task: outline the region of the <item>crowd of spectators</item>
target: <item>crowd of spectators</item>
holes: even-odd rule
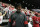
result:
[[[15,7],[14,5],[13,7],[13,5],[1,2],[0,3],[0,16],[3,16],[4,19],[6,19],[10,17],[12,13],[15,13],[17,11]],[[40,13],[33,11],[26,9],[22,8],[21,11],[23,13],[27,16],[27,19],[29,23],[28,24],[31,22],[34,23],[32,22],[36,20],[35,17],[37,18],[38,18],[39,22],[39,26],[40,24]],[[33,21],[32,17],[33,18],[35,19]],[[30,24],[29,26],[31,26]],[[33,25],[33,24],[32,23],[32,25]],[[34,17],[33,17],[33,16],[34,16]]]

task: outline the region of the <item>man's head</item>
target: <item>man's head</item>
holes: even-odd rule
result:
[[[18,13],[19,12],[21,11],[21,4],[18,4],[16,8]]]
[[[11,6],[11,8],[16,8],[13,6]]]

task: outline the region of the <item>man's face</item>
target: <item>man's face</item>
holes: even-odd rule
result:
[[[17,11],[20,12],[21,11],[21,7],[17,7]]]
[[[21,9],[21,6],[18,6],[17,9]]]

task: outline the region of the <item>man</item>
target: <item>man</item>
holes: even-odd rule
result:
[[[39,27],[39,21],[37,17],[37,15],[32,17],[33,21],[33,27]]]
[[[40,12],[38,15],[39,25],[39,27],[40,27]]]
[[[4,9],[2,10],[7,11],[6,16],[6,18],[9,18],[12,11],[10,8],[12,6],[8,6]]]
[[[28,27],[27,19],[25,14],[21,13],[21,4],[18,4],[16,8],[17,10],[14,14],[13,13],[9,19],[9,21],[8,26],[11,27]]]

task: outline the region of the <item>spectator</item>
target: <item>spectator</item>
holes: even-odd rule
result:
[[[2,12],[0,12],[0,25],[2,23],[3,17],[4,15],[5,17],[6,11],[5,14],[2,15]]]
[[[37,17],[35,16],[32,17],[33,21],[33,27],[39,27],[39,21]]]

